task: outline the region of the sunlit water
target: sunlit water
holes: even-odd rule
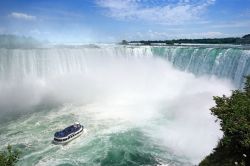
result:
[[[234,87],[229,80],[208,76],[197,77],[192,74],[174,69],[170,63],[162,57],[156,56],[152,49],[146,48],[127,48],[115,46],[105,46],[100,48],[71,48],[15,49],[11,50],[1,49],[0,110],[1,108],[0,145],[1,149],[10,144],[19,149],[22,153],[21,158],[17,165],[128,165],[193,165],[198,163],[213,150],[222,134],[218,123],[215,123],[216,118],[211,115],[209,110],[214,104],[212,96],[216,95],[229,94]],[[57,131],[66,127],[76,121],[82,123],[88,131],[65,146],[52,144],[53,134]]]

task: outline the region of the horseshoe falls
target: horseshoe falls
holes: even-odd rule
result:
[[[237,88],[241,88],[244,83],[244,76],[249,75],[250,71],[250,51],[242,49],[236,48],[222,48],[218,47],[214,48],[190,47],[156,47],[152,48],[153,54],[160,56],[164,58],[170,62],[173,66],[183,71],[190,72],[198,76],[204,76],[202,75],[211,76],[215,76],[219,78],[225,78],[230,80]]]
[[[131,46],[109,45],[98,45],[94,46],[53,46],[46,48],[8,49],[0,48],[0,147],[4,147],[10,144],[22,152],[20,160],[17,165],[97,165],[103,166],[134,165],[167,165],[172,166],[197,164],[216,147],[218,140],[223,136],[219,124],[208,109],[214,106],[213,96],[224,95],[230,95],[232,89],[241,88],[244,82],[244,76],[250,74],[250,49],[242,47],[220,46]],[[88,132],[64,146],[52,144],[53,133],[70,125],[77,120],[84,125]]]

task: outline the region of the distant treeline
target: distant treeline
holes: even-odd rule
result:
[[[182,39],[164,40],[150,40],[144,41],[146,40],[134,41],[130,41],[128,42],[125,40],[122,41],[122,44],[140,44],[144,45],[161,44],[165,44],[169,45],[177,43],[178,44],[184,43],[203,44],[250,44],[250,34],[248,34],[244,36],[240,38],[241,37],[236,37],[220,38],[216,38],[194,39]]]

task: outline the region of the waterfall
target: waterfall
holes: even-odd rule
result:
[[[216,118],[211,115],[209,109],[215,105],[212,96],[230,95],[230,90],[234,88],[229,81],[215,78],[211,79],[207,77],[195,77],[201,75],[215,75],[219,73],[221,77],[238,80],[246,73],[249,68],[248,62],[249,58],[247,50],[207,48],[181,47],[122,46],[118,45],[99,45],[97,46],[51,46],[50,48],[0,49],[0,133],[1,146],[6,146],[10,141],[14,146],[22,147],[24,157],[20,161],[20,165],[31,165],[35,163],[45,165],[65,164],[65,159],[72,153],[70,161],[79,161],[79,164],[91,165],[95,160],[97,165],[108,165],[115,160],[120,163],[134,163],[141,165],[141,161],[146,161],[145,165],[169,164],[180,165],[195,165],[208,155],[217,144],[218,140],[222,135],[219,124],[214,122]],[[89,131],[88,135],[69,145],[66,151],[51,144],[54,132],[75,121],[82,122]],[[227,58],[228,54],[234,58],[234,52],[239,54],[233,59]],[[232,75],[227,74],[234,71],[241,74]],[[234,68],[229,67],[235,64]]]
[[[191,46],[179,46],[157,47],[144,46],[142,47],[118,46],[114,46],[87,47],[58,47],[34,49],[10,49],[0,48],[0,79],[3,80],[23,79],[27,76],[40,77],[46,77],[50,75],[62,75],[62,74],[75,72],[80,73],[88,73],[89,63],[93,63],[95,57],[102,58],[102,62],[97,62],[101,65],[108,61],[105,59],[112,59],[112,57],[139,58],[149,56],[155,56],[163,58],[171,63],[175,67],[183,71],[190,72],[198,76],[208,75],[209,76],[216,76],[220,78],[230,79],[237,88],[242,87],[244,82],[244,76],[250,74],[250,50],[246,50],[237,48],[220,48],[212,47],[208,48]]]
[[[78,73],[83,73],[87,72],[88,68],[88,64],[95,63],[95,58],[101,58],[103,64],[113,57],[125,57],[129,58],[131,56],[136,57],[147,56],[151,56],[151,49],[146,49],[136,48],[134,49],[122,47],[105,47],[101,48],[57,48],[35,49],[0,49],[0,80],[18,79],[22,79],[27,76],[40,77],[46,77],[50,75],[61,75],[67,73],[77,72]]]
[[[175,46],[169,47],[153,47],[152,50],[153,54],[162,57],[167,60],[175,67],[181,70],[193,73],[197,76],[207,75],[212,76],[216,76],[219,78],[223,78],[230,79],[237,88],[243,87],[244,81],[244,76],[249,75],[250,73],[250,50],[246,50],[237,48],[211,48],[195,47],[191,46],[187,47]]]

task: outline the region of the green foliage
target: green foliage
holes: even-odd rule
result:
[[[202,166],[215,165],[213,166],[220,165],[226,166],[233,165],[244,165],[242,166],[250,165],[250,76],[247,76],[246,79],[245,86],[243,91],[237,90],[233,91],[231,96],[229,97],[224,96],[220,97],[214,97],[215,102],[216,106],[211,109],[212,114],[216,116],[220,121],[221,129],[224,134],[223,138],[220,140],[218,146],[214,150],[214,152],[205,158],[200,164]]]
[[[12,150],[12,147],[9,145],[8,145],[6,150],[4,151],[0,151],[0,166],[14,166],[17,161],[18,161],[20,154],[20,152],[16,150]]]
[[[121,44],[126,45],[128,44],[128,41],[124,40],[122,40]]]
[[[168,45],[173,45],[175,43],[172,41],[166,41],[165,43]]]
[[[250,95],[250,76],[247,76],[246,79],[244,90],[249,97]]]
[[[246,34],[248,35],[243,35],[245,36],[241,37],[245,39],[250,38],[250,34]]]
[[[153,40],[143,41],[145,40],[137,41],[131,41],[128,43],[140,43],[144,45],[151,45],[153,43],[164,43],[168,45],[169,44],[179,43],[179,44],[183,43],[200,44],[250,44],[250,34],[243,36],[242,38],[238,37],[219,38],[213,38],[195,39],[183,39],[165,40]]]

